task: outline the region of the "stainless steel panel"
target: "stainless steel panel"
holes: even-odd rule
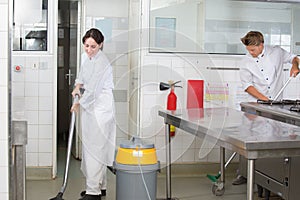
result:
[[[14,145],[23,145],[27,144],[27,121],[12,121],[12,133],[11,138],[13,146]]]
[[[226,145],[226,149],[234,150],[246,157],[254,159],[266,157],[274,157],[300,155],[300,137],[292,138],[289,137],[289,131],[300,129],[299,127],[258,116],[253,115],[229,108],[213,108],[211,109],[199,109],[179,110],[173,113],[166,111],[159,111],[159,115],[165,118],[165,122],[188,132],[192,134],[196,135],[221,146]]]
[[[286,197],[286,193],[285,195],[283,188],[284,187],[282,183],[275,180],[264,174],[259,172],[260,171],[255,171],[255,182],[264,188],[268,189],[268,190],[272,191],[282,197]]]
[[[270,177],[271,177],[277,181],[283,183],[284,181],[285,173],[284,158],[263,158],[265,159],[260,159],[256,160],[255,166],[255,170]]]
[[[279,105],[269,105],[259,104],[255,102],[242,102],[241,105],[241,109],[246,112],[254,114],[272,119],[279,121],[284,122],[295,125],[300,126],[300,113],[291,111],[288,109],[292,106],[291,105],[287,105],[283,106]]]
[[[290,174],[288,178],[289,195],[289,199],[299,199],[300,195],[299,183],[300,179],[300,157],[293,157],[295,158],[291,158],[290,163],[291,163],[290,168]]]
[[[22,200],[26,199],[25,185],[26,169],[25,171],[26,165],[26,149],[25,145],[27,144],[27,122],[25,121],[12,121],[11,145],[11,156],[10,161],[11,159],[10,174],[10,183],[11,199],[14,200]]]

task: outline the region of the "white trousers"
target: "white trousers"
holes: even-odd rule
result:
[[[106,190],[107,184],[107,178],[106,174],[107,170],[107,166],[94,159],[94,158],[89,156],[85,156],[84,158],[83,156],[82,162],[85,162],[85,165],[88,165],[88,170],[84,173],[86,180],[86,194],[97,195],[101,194],[101,190]]]

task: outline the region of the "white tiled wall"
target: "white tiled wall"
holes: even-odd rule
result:
[[[9,198],[8,191],[9,193],[9,177],[8,172],[9,168],[8,153],[8,70],[8,17],[8,0],[0,0],[0,11],[1,15],[0,22],[0,42],[1,46],[0,59],[0,92],[1,96],[0,107],[0,125],[1,129],[0,134],[0,150],[1,154],[0,161],[0,179],[2,182],[0,185],[0,200],[8,200]]]
[[[52,155],[53,149],[52,145],[53,127],[53,65],[51,60],[51,56],[41,55],[33,56],[35,55],[13,55],[12,64],[12,100],[13,106],[12,119],[25,119],[28,123],[28,143],[26,146],[26,165],[32,167],[52,167]],[[13,69],[16,65],[21,66],[21,70],[17,72]]]

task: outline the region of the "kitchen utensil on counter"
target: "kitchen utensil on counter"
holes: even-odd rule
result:
[[[292,76],[294,75],[290,76],[288,80],[287,80],[283,86],[279,91],[276,96],[272,99],[272,103],[273,101],[277,101],[276,100],[280,95],[289,83],[292,79],[294,76]]]

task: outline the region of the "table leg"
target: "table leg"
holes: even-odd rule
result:
[[[167,200],[171,199],[171,150],[170,135],[169,131],[170,129],[170,125],[168,124],[166,124],[165,129],[165,135],[166,153],[166,198]]]
[[[212,192],[217,196],[222,196],[224,194],[225,190],[225,149],[224,147],[220,147],[220,178],[219,176],[220,180],[217,180],[217,182],[215,182],[212,188]]]
[[[255,160],[251,159],[248,159],[248,164],[247,181],[247,200],[253,200],[254,198],[253,188],[254,182],[254,168]]]
[[[220,179],[221,183],[225,183],[225,149],[224,147],[220,147],[220,162],[221,166],[220,171],[221,169],[221,175]]]

